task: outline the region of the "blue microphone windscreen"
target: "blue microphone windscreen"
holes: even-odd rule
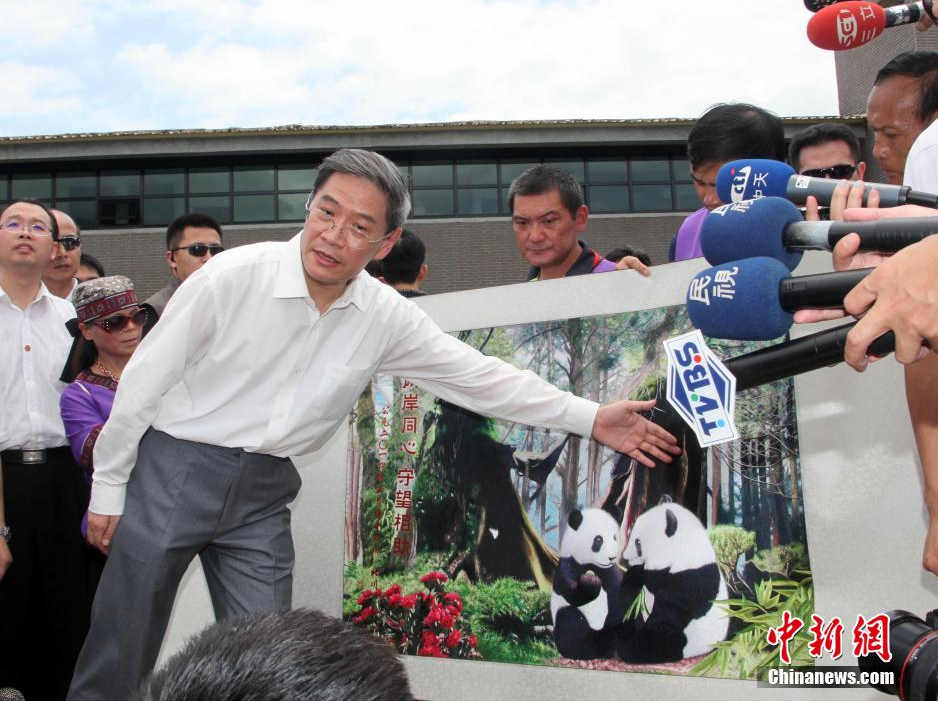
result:
[[[688,289],[687,306],[691,322],[706,336],[724,339],[749,340],[771,340],[784,335],[793,324],[793,315],[782,308],[779,301],[779,286],[781,281],[790,276],[789,270],[779,262],[767,256],[729,262],[704,270],[693,279]]]
[[[717,193],[722,203],[729,204],[762,197],[786,197],[788,180],[795,172],[791,166],[782,162],[768,159],[741,159],[726,163],[719,170],[716,183]]]
[[[708,262],[713,265],[758,256],[766,256],[776,259],[792,270],[801,262],[802,252],[788,252],[783,245],[783,235],[786,225],[803,221],[802,215],[797,207],[786,199],[775,197],[768,197],[720,206],[705,216],[701,229],[701,249]]]

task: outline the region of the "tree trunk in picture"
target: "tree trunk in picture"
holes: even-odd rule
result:
[[[487,582],[506,577],[534,581],[540,589],[550,590],[558,558],[534,529],[515,490],[511,475],[514,464],[514,449],[509,445],[498,442],[491,435],[492,420],[441,401],[435,443],[429,460],[446,471],[453,490],[475,515],[477,527],[474,545],[453,541],[453,547],[458,552],[471,545],[472,572],[482,580]],[[456,527],[450,519],[451,528]]]
[[[346,512],[345,519],[345,556],[346,562],[357,562],[361,553],[360,534],[358,527],[361,477],[362,466],[360,446],[357,427],[356,415],[354,411],[350,416],[349,434],[350,442],[347,478]]]
[[[721,491],[723,478],[720,454],[720,447],[714,447],[708,452],[711,465],[711,478],[710,482],[711,498],[710,516],[709,525],[713,526],[719,523],[721,510]]]
[[[754,531],[754,520],[751,487],[751,469],[748,467],[751,460],[751,453],[749,449],[750,441],[748,440],[740,440],[741,447],[739,464],[740,468],[741,481],[740,488],[740,503],[742,519],[742,527],[747,530]]]
[[[776,523],[777,543],[787,544],[792,542],[791,516],[790,511],[791,503],[786,494],[787,487],[783,472],[784,468],[783,461],[781,457],[781,446],[777,446],[776,452],[772,455],[778,457],[769,468],[771,479],[773,484],[774,512],[776,516]]]
[[[705,455],[693,431],[667,400],[665,381],[660,380],[656,391],[657,403],[648,419],[675,435],[682,453],[669,464],[653,458],[656,467],[648,468],[636,462],[633,473],[629,499],[629,508],[622,521],[627,533],[630,529],[639,515],[658,504],[664,495],[668,495],[676,502],[699,514],[702,495],[707,496],[701,489],[701,476],[705,470]],[[705,501],[702,523],[706,523]]]
[[[361,557],[363,562],[371,562],[372,552],[371,546],[374,529],[374,516],[362,501],[367,490],[374,488],[377,470],[377,463],[374,452],[376,440],[375,433],[375,406],[373,396],[373,386],[369,388],[359,399],[355,430],[359,441],[360,469],[358,483],[358,498],[354,511]]]
[[[559,530],[558,539],[562,540],[566,527],[566,518],[569,513],[580,506],[579,491],[579,461],[580,437],[571,436],[566,449],[564,467],[559,470],[561,477],[561,501],[558,522]],[[583,320],[575,318],[566,320],[561,326],[562,332],[562,340],[567,359],[566,371],[569,383],[569,389],[572,394],[582,397],[584,388],[583,365]]]

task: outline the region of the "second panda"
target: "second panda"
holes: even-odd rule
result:
[[[643,623],[628,619],[617,627],[616,651],[622,660],[629,663],[662,663],[702,655],[712,650],[714,644],[725,639],[729,622],[727,612],[713,601],[727,599],[727,588],[705,529],[697,517],[687,509],[674,503],[666,496],[660,504],[639,516],[632,529],[624,555],[630,566],[625,578],[625,605],[643,588],[649,615]]]

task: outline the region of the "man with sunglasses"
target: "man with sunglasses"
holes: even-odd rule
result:
[[[58,226],[59,234],[59,240],[55,255],[43,274],[43,282],[52,294],[69,301],[73,292],[78,283],[77,275],[81,259],[81,243],[79,227],[71,216],[60,210],[52,210]]]
[[[148,319],[144,332],[148,333],[156,323],[179,285],[214,256],[224,250],[222,243],[222,230],[219,224],[210,216],[198,213],[191,213],[181,216],[172,222],[167,229],[165,258],[172,276],[172,282],[146,300],[142,307],[148,310]]]
[[[88,541],[110,554],[95,600],[91,629],[77,665],[69,696],[79,699],[127,699],[156,661],[179,583],[193,557],[201,560],[217,618],[291,607],[294,554],[288,505],[295,497],[302,481],[290,458],[320,449],[342,424],[375,372],[404,376],[436,396],[490,416],[592,437],[649,466],[679,453],[674,436],[639,415],[655,403],[622,401],[603,406],[561,391],[534,375],[482,354],[442,331],[420,308],[363,271],[369,260],[383,258],[399,238],[411,205],[406,181],[393,163],[374,152],[345,148],[322,161],[309,200],[303,230],[287,242],[266,242],[240,247],[206,264],[180,287],[162,319],[124,368],[112,411],[94,447],[95,472],[88,518]]]
[[[72,304],[50,292],[41,280],[57,251],[58,225],[52,213],[40,202],[19,200],[0,208],[0,360],[0,462],[3,468],[0,483],[0,688],[16,688],[28,699],[61,699],[65,693],[88,625],[85,561],[87,547],[79,535],[82,515],[89,491],[72,457],[58,407],[65,384],[58,380],[72,341],[65,324],[76,315]]]
[[[799,175],[840,180],[862,180],[866,171],[866,164],[860,160],[861,154],[859,139],[847,126],[835,123],[820,123],[801,130],[792,137],[789,148],[789,162]]]

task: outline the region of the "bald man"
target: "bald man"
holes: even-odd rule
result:
[[[56,248],[54,256],[43,273],[42,281],[53,295],[68,300],[78,283],[77,275],[81,260],[81,243],[79,227],[72,217],[63,211],[59,210],[51,210],[57,223],[59,232],[59,244]]]

